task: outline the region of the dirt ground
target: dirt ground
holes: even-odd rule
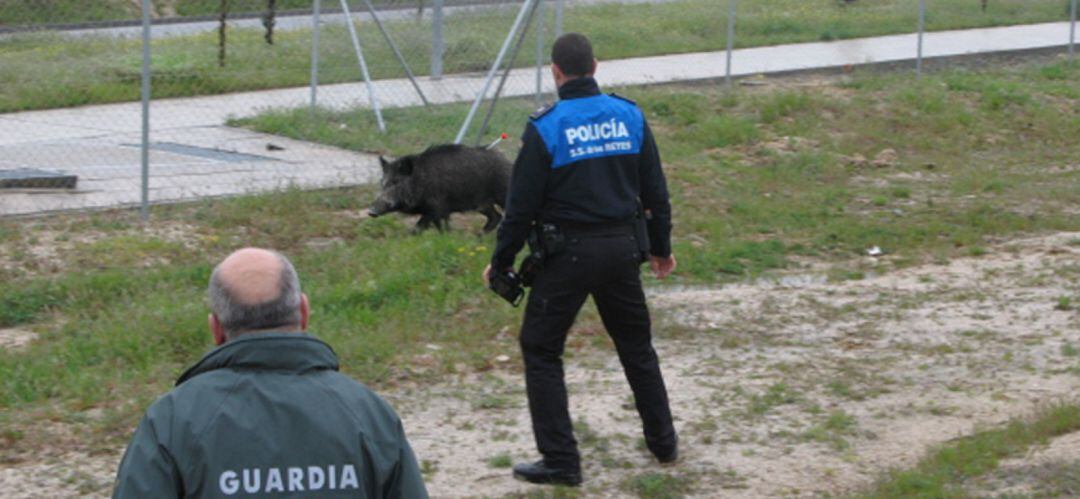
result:
[[[567,378],[586,473],[582,494],[589,497],[633,497],[659,473],[668,476],[665,487],[692,497],[812,497],[850,492],[869,485],[888,469],[911,466],[930,447],[1062,400],[1076,400],[1080,377],[1080,233],[1063,233],[997,243],[983,255],[840,282],[830,282],[812,268],[767,280],[705,289],[652,288],[651,303],[657,318],[656,339],[681,437],[682,458],[676,466],[659,467],[643,448],[637,416],[618,362],[602,331],[576,327],[568,345]],[[495,359],[496,370],[450,377],[435,385],[383,393],[400,411],[434,497],[516,497],[548,489],[511,480],[508,464],[536,459],[516,351]],[[0,465],[0,489],[5,497],[107,496],[121,449],[103,455],[67,454]],[[1061,495],[1080,486],[1080,447],[1073,433],[1003,464],[997,472],[970,483],[970,493],[979,497],[1004,493]],[[1053,490],[1045,488],[1048,475],[1056,480]]]

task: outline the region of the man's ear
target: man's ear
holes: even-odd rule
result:
[[[589,75],[593,75],[596,73],[598,66],[598,61],[595,57],[593,60],[591,71],[590,70]]]
[[[226,334],[223,326],[215,314],[212,313],[208,315],[208,321],[209,327],[212,333],[215,345],[219,346],[225,343],[227,340]]]
[[[300,312],[301,317],[300,330],[306,333],[308,326],[310,314],[310,309],[309,300],[306,294],[302,293],[301,295]]]

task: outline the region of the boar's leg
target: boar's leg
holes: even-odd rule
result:
[[[502,219],[502,217],[495,208],[494,205],[489,204],[483,207],[479,210],[487,219],[482,231],[486,233],[497,228]]]
[[[441,200],[441,201],[433,203],[433,207],[431,213],[432,220],[437,228],[441,231],[446,231],[450,229],[449,222],[451,211],[445,200]]]
[[[442,231],[449,229],[449,210],[439,207],[435,207],[423,212],[414,229],[414,233],[425,230],[433,226]]]
[[[438,220],[433,214],[429,213],[423,213],[420,218],[416,224],[413,229],[413,233],[418,233],[429,228],[434,224],[438,225]]]
[[[450,227],[449,224],[449,215],[447,214],[446,216],[434,219],[434,223],[437,229],[441,231],[448,231]]]

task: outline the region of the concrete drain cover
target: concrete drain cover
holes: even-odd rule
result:
[[[149,144],[151,150],[166,152],[176,154],[196,157],[218,161],[234,163],[256,161],[277,161],[276,158],[216,149],[194,146],[183,144],[163,142]],[[141,147],[137,144],[127,144],[131,147]]]
[[[27,168],[18,168],[16,169],[0,169],[0,188],[42,188],[75,189],[77,181],[77,176],[63,173]]]

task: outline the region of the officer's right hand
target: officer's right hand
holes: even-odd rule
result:
[[[672,254],[667,257],[659,257],[654,255],[650,255],[650,266],[655,276],[660,279],[664,279],[674,271],[677,265],[677,262],[674,254]]]

